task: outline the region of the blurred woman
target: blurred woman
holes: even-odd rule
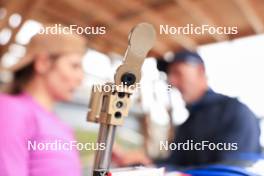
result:
[[[13,72],[14,78],[8,93],[0,94],[0,175],[7,176],[48,176],[57,176],[61,175],[66,176],[76,176],[81,175],[81,170],[79,158],[77,150],[73,147],[69,147],[74,140],[73,132],[70,128],[60,121],[52,111],[55,103],[59,101],[70,101],[74,91],[82,81],[83,75],[81,64],[81,59],[86,49],[84,39],[74,34],[69,35],[55,34],[57,35],[47,34],[39,34],[33,37],[27,48],[26,56],[8,70]]]

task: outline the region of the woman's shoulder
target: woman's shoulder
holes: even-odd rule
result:
[[[10,101],[8,100],[13,100],[16,98],[13,98],[17,96],[16,95],[12,95],[7,93],[0,93],[0,98],[1,102],[3,99],[4,101],[6,100]]]
[[[0,97],[0,118],[3,119],[3,118],[6,119],[7,118],[11,120],[13,118],[18,117],[20,117],[15,119],[18,120],[25,120],[25,118],[27,118],[31,116],[30,114],[32,113],[30,106],[30,105],[27,100],[27,99],[24,98],[22,94],[21,95],[17,95],[3,94],[1,92]]]
[[[1,133],[0,137],[1,139],[1,135],[8,136],[21,136],[21,138],[25,139],[31,136],[33,136],[35,129],[35,118],[31,107],[27,100],[22,94],[20,95],[19,95],[0,94],[0,123]]]
[[[0,93],[0,108],[3,107],[10,107],[7,109],[12,108],[13,110],[20,109],[25,109],[28,104],[25,98],[22,97],[24,97],[23,94],[14,95],[2,93]]]

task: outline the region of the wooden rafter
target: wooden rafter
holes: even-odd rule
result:
[[[264,31],[264,21],[257,12],[252,1],[246,0],[234,0],[234,1],[242,12],[245,17],[252,27],[256,33],[263,33]]]
[[[168,51],[176,51],[183,48],[190,49],[195,49],[198,45],[218,41],[222,41],[253,34],[264,32],[264,23],[263,16],[260,12],[264,8],[264,4],[259,0],[233,0],[233,3],[228,0],[218,1],[215,3],[209,3],[211,0],[157,0],[153,1],[147,0],[130,0],[126,1],[122,0],[109,0],[99,1],[77,0],[37,0],[33,1],[25,0],[6,0],[3,4],[8,12],[6,19],[0,21],[0,29],[8,26],[8,17],[15,12],[17,12],[23,15],[23,22],[28,18],[36,20],[42,23],[59,23],[66,25],[74,24],[82,27],[93,26],[105,26],[108,32],[104,35],[84,35],[89,46],[106,54],[113,51],[118,53],[123,54],[127,46],[127,38],[129,30],[136,24],[142,22],[148,22],[153,24],[157,30],[157,40],[155,45],[151,52],[154,56],[159,56]],[[214,35],[206,34],[203,36],[198,36],[195,34],[188,35],[162,34],[159,33],[160,24],[166,24],[173,27],[190,23],[197,25],[207,24],[211,26],[218,26],[226,24],[236,24],[243,32],[233,35],[216,34]],[[230,4],[230,8],[225,12],[237,15],[229,19],[227,14],[222,18],[214,16],[224,10]],[[12,30],[12,38],[9,43],[14,42],[15,36],[22,24],[17,28]],[[218,9],[210,13],[204,9],[203,5],[207,5],[207,8]],[[42,2],[42,6],[33,6],[34,2]],[[8,46],[3,46],[2,50],[8,48]],[[230,9],[235,10],[230,13]]]
[[[193,1],[187,0],[175,0],[176,3],[184,10],[195,19],[198,23],[203,24],[208,24],[212,26],[217,26],[217,24],[212,17],[211,17],[204,11],[197,6]],[[227,35],[223,34],[215,34],[211,35],[217,40],[215,41],[221,41],[228,40],[229,38]]]
[[[12,10],[8,9],[10,10],[7,16],[6,15],[7,20],[13,13],[17,13],[21,15],[22,17],[22,19],[18,27],[12,29],[12,33],[11,37],[8,42],[8,43],[4,45],[1,49],[1,56],[7,51],[10,45],[10,44],[15,43],[15,39],[17,34],[23,25],[26,20],[29,19],[32,11],[36,6],[41,5],[42,2],[40,1],[36,1],[32,2],[29,0],[24,0],[23,3],[18,6],[13,5],[16,3],[13,1],[11,1],[12,4],[10,4]]]
[[[157,28],[160,24],[169,23],[167,24],[172,24],[172,23],[167,21],[163,14],[159,14],[154,10],[148,7],[141,2],[137,1],[130,1],[128,2],[123,2],[128,4],[128,6],[133,6],[136,8],[140,9],[142,12],[143,13],[139,14],[141,16],[143,21],[148,21],[155,25]],[[182,46],[184,48],[191,50],[195,49],[197,47],[197,43],[195,41],[188,37],[183,35],[176,35],[170,36],[166,35],[162,37],[163,40],[170,41],[170,43],[174,43],[175,46],[175,42]],[[159,32],[158,30],[157,32]]]
[[[109,26],[113,27],[108,30],[115,31],[112,33],[118,34],[110,37],[106,35],[103,38],[107,39],[115,37],[117,39],[113,39],[113,41],[118,41],[116,40],[122,39],[122,41],[124,41],[119,43],[123,43],[121,49],[122,50],[124,50],[126,45],[127,45],[127,39],[128,33],[132,27],[136,24],[143,21],[136,16],[134,17],[136,18],[131,18],[128,20],[117,21],[112,23],[107,26],[111,27]],[[169,48],[164,45],[166,44],[162,44],[161,41],[157,41],[159,47],[156,47],[155,50],[157,50],[156,53],[163,53],[167,50],[168,52]],[[103,6],[101,6],[96,9],[100,11],[105,9],[105,7]],[[108,46],[111,47],[116,48],[117,44],[116,46],[114,42],[113,45],[114,46]],[[99,38],[97,38],[97,40],[102,40]]]

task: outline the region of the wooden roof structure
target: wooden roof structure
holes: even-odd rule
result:
[[[200,45],[228,40],[245,36],[258,34],[264,32],[264,0],[125,0],[103,0],[99,1],[93,0],[6,0],[0,0],[0,8],[6,10],[6,15],[0,21],[0,30],[9,26],[8,19],[12,14],[17,13],[22,16],[22,22],[17,28],[12,28],[12,37],[5,46],[1,46],[0,55],[3,55],[10,44],[15,42],[15,36],[25,21],[29,19],[33,19],[43,23],[51,23],[62,24],[66,26],[73,24],[83,27],[90,26],[106,26],[106,35],[85,35],[89,47],[106,54],[113,52],[123,54],[127,46],[127,39],[130,29],[136,24],[142,22],[148,22],[153,24],[156,28],[158,33],[160,24],[175,26],[184,26],[188,24],[193,24],[197,26],[205,24],[216,26],[238,26],[238,34],[224,35],[213,35],[209,34],[199,35],[162,35],[158,34],[156,45],[151,51],[152,56],[158,57],[169,51],[177,51],[184,48],[189,49],[193,49]]]

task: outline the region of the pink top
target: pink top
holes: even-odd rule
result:
[[[81,170],[78,153],[75,148],[69,148],[69,143],[74,142],[73,132],[53,114],[45,110],[28,95],[24,94],[13,96],[4,94],[0,94],[0,175],[7,176],[77,176],[81,175]],[[63,148],[62,144],[66,144]]]

